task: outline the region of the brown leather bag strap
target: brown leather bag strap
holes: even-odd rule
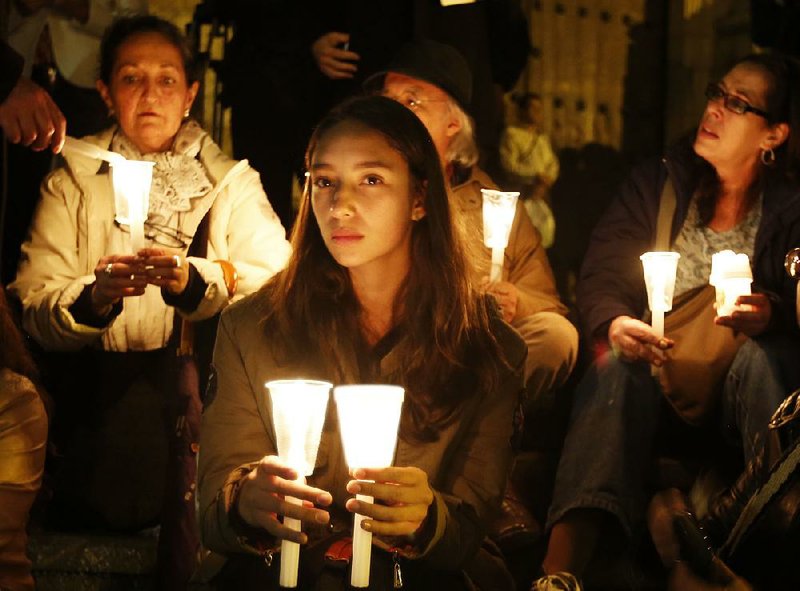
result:
[[[672,224],[676,206],[676,196],[673,184],[668,174],[660,197],[654,248],[655,251],[669,251],[671,244],[671,236]]]
[[[224,281],[226,286],[229,298],[233,296],[236,292],[238,284],[238,274],[234,266],[230,261],[219,259],[213,261],[220,265],[222,269]]]
[[[194,350],[194,327],[192,322],[176,314],[175,319],[176,323],[175,328],[179,333],[179,338],[177,351],[177,355],[191,355]],[[208,249],[209,223],[209,212],[206,212],[197,229],[187,252],[187,256],[205,257]]]

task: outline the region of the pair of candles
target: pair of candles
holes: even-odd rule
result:
[[[652,327],[659,338],[664,336],[664,314],[672,309],[672,302],[679,254],[674,252],[648,252],[640,256],[643,265],[648,301],[652,316]],[[716,288],[717,316],[729,316],[734,310],[737,298],[751,293],[752,274],[747,254],[725,250],[712,255],[712,267],[709,283]]]
[[[383,385],[350,385],[333,388],[346,462],[352,468],[362,467],[379,468],[391,465],[394,455],[404,391],[403,387]],[[278,456],[288,465],[297,470],[301,481],[313,473],[332,383],[304,380],[279,380],[266,383],[270,395]],[[372,533],[361,529],[362,515],[356,513],[354,521],[351,586],[361,588],[369,586]],[[281,546],[280,586],[290,588],[297,586],[300,547],[297,543],[283,540]],[[284,525],[297,531],[301,530],[301,521],[284,516]],[[372,503],[375,498],[365,495],[355,495],[359,501]],[[300,505],[303,501],[287,496],[285,501]]]

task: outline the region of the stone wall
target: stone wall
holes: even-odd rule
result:
[[[705,105],[704,90],[708,82],[718,79],[725,73],[731,63],[752,50],[750,39],[750,0],[685,0],[681,2],[669,2],[669,18],[667,76],[667,97],[665,121],[665,138],[669,142],[695,129]]]
[[[594,142],[620,149],[634,159],[652,154],[695,127],[704,105],[703,91],[708,81],[719,77],[733,60],[750,51],[750,0],[520,0],[528,16],[533,49],[529,63],[516,89],[536,92],[543,96],[547,131],[557,148],[578,147]],[[151,11],[183,27],[191,21],[197,0],[150,0]],[[214,76],[210,71],[205,81],[203,101],[199,111],[208,130],[212,127]],[[223,133],[223,146],[230,152],[228,133]],[[221,124],[226,129],[226,117]]]

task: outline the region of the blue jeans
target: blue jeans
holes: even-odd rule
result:
[[[632,537],[642,525],[646,506],[645,477],[652,465],[654,440],[664,406],[660,387],[650,374],[650,365],[643,363],[629,363],[618,360],[609,353],[597,360],[589,369],[576,390],[570,423],[556,475],[553,499],[548,516],[548,529],[572,509],[601,509],[616,517],[626,534]],[[726,377],[722,398],[723,437],[741,444],[745,462],[760,452],[769,418],[789,391],[784,385],[776,351],[785,355],[788,340],[772,339],[747,340],[738,351]],[[792,343],[795,355],[800,349],[797,343]]]

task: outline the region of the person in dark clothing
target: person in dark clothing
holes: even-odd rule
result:
[[[800,354],[800,341],[795,308],[795,284],[783,271],[784,254],[800,242],[800,188],[796,181],[800,160],[800,143],[795,135],[800,94],[796,63],[780,56],[747,56],[706,91],[708,102],[692,145],[679,144],[663,159],[636,169],[594,231],[581,273],[576,296],[586,334],[602,352],[577,389],[570,425],[556,477],[556,485],[548,519],[550,539],[542,570],[549,575],[562,571],[583,576],[596,552],[600,533],[612,529],[634,540],[643,525],[646,475],[652,465],[656,431],[676,413],[689,422],[692,408],[665,404],[660,383],[651,376],[651,364],[668,372],[681,341],[661,337],[642,319],[648,306],[639,254],[652,250],[660,216],[664,220],[670,247],[681,255],[675,290],[676,297],[694,297],[707,286],[711,253],[728,248],[749,254],[754,279],[752,295],[740,296],[731,315],[715,316],[711,302],[701,309],[711,311],[706,324],[695,326],[707,336],[721,330],[731,338],[744,334],[709,391],[720,408],[708,416],[696,417],[700,429],[740,446],[738,457],[747,461],[759,455],[767,422],[788,389],[784,381],[791,379],[778,354]],[[674,189],[676,206],[672,218],[658,214],[667,181]],[[666,436],[667,443],[678,444],[677,438]],[[713,427],[722,423],[722,435]]]
[[[23,58],[5,42],[0,42],[0,71],[3,75],[0,79],[0,125],[7,140],[15,144],[20,143],[37,151],[49,148],[55,153],[61,152],[66,132],[66,121],[60,110],[47,92],[35,83],[22,76]]]
[[[430,38],[454,46],[464,55],[473,73],[472,115],[475,119],[479,145],[487,160],[495,162],[502,120],[498,108],[496,89],[511,90],[526,63],[529,47],[527,22],[516,0],[480,2],[445,7],[437,0],[396,0],[377,2],[369,0],[320,0],[263,2],[259,0],[236,0],[217,7],[220,16],[233,22],[234,36],[227,49],[223,66],[224,102],[231,106],[234,157],[247,159],[260,173],[267,193],[284,226],[290,229],[294,214],[291,201],[292,176],[301,173],[303,151],[315,123],[343,98],[360,93],[363,80],[383,69],[404,43],[415,38]]]
[[[796,567],[796,550],[800,541],[800,474],[794,461],[800,445],[800,391],[795,391],[785,399],[770,421],[768,439],[762,453],[747,466],[733,486],[711,499],[707,510],[696,516],[700,531],[707,536],[706,545],[717,550],[707,573],[695,572],[690,561],[683,561],[690,549],[682,546],[675,535],[673,521],[676,514],[695,514],[696,509],[687,495],[675,488],[660,492],[651,501],[648,511],[648,526],[664,566],[670,570],[669,589],[676,591],[744,591],[800,588],[800,574]],[[773,473],[779,471],[786,473],[785,479],[766,501],[764,492]],[[761,510],[749,519],[745,507],[750,503],[763,503]]]
[[[23,75],[24,58],[5,42],[0,40],[0,119],[0,127],[7,142],[29,147],[38,152],[49,149],[54,153],[60,152],[66,135],[66,119],[47,91]],[[19,252],[19,244],[25,229],[18,226],[27,225],[28,216],[7,215],[10,198],[9,192],[10,168],[8,164],[8,145],[2,145],[6,160],[3,165],[3,191],[0,197],[0,284],[12,279]],[[24,203],[16,207],[24,211],[32,211],[33,203]]]

